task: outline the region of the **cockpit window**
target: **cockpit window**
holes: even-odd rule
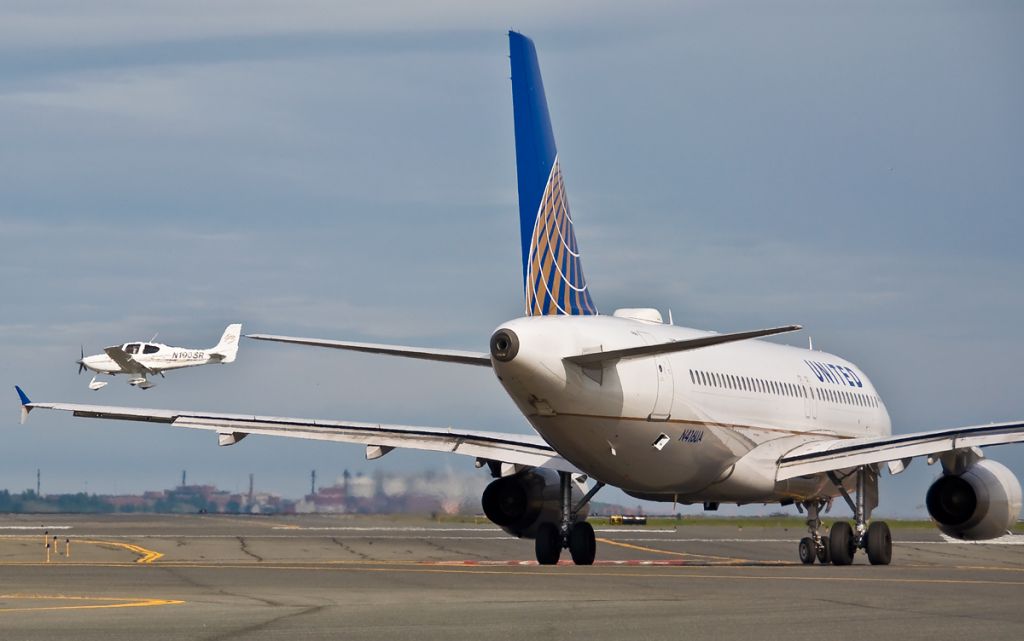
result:
[[[136,354],[139,352],[140,344],[135,343],[133,344],[128,344],[125,348],[125,352],[129,354]]]
[[[144,345],[143,354],[151,354],[155,353],[159,351],[159,347],[151,344]]]

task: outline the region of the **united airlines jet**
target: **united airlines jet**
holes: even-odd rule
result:
[[[720,503],[795,505],[807,514],[808,531],[797,547],[801,561],[850,565],[861,550],[873,565],[891,562],[891,533],[884,522],[872,520],[882,469],[897,475],[917,456],[941,465],[941,474],[926,492],[926,507],[941,531],[959,539],[980,540],[1003,536],[1019,516],[1022,494],[1018,478],[1006,467],[985,457],[982,447],[1024,441],[1024,421],[894,435],[885,404],[867,374],[849,360],[833,354],[771,343],[757,339],[800,329],[795,325],[724,334],[666,324],[655,309],[623,309],[600,315],[583,270],[534,45],[530,39],[512,31],[510,45],[525,314],[498,326],[485,353],[254,334],[257,339],[438,361],[491,370],[538,435],[534,436],[445,428],[61,403],[32,403],[20,388],[23,418],[34,409],[65,410],[82,417],[142,421],[216,432],[219,445],[233,445],[251,434],[362,444],[371,460],[400,447],[468,455],[494,478],[482,495],[486,517],[515,537],[534,539],[537,562],[552,565],[566,548],[577,565],[593,564],[596,552],[594,529],[586,520],[589,501],[606,483],[644,500],[700,504],[715,510]],[[840,520],[824,533],[820,516],[839,497],[854,512],[853,524]]]

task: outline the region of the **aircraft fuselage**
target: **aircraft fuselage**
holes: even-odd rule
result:
[[[826,478],[817,476],[776,483],[771,462],[792,448],[816,438],[854,438],[891,434],[890,417],[867,376],[853,363],[832,354],[756,340],[650,357],[623,359],[589,369],[561,360],[565,357],[706,336],[714,333],[653,322],[610,316],[539,316],[514,319],[497,328],[515,334],[516,353],[508,362],[491,357],[499,380],[527,419],[549,444],[588,475],[638,495],[659,500],[757,502],[836,494]]]

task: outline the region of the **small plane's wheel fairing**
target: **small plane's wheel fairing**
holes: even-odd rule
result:
[[[535,540],[535,549],[537,561],[541,565],[553,565],[558,563],[562,547],[562,538],[558,526],[553,523],[545,522],[538,527]]]
[[[800,540],[798,548],[801,562],[806,565],[813,564],[816,557],[814,541],[809,537],[805,537]]]
[[[572,525],[569,536],[569,547],[573,562],[577,565],[592,565],[596,556],[596,541],[593,528],[589,522],[581,521]]]
[[[829,537],[821,537],[817,550],[817,558],[820,563],[824,565],[832,563],[830,540]]]
[[[888,525],[884,522],[873,522],[868,528],[866,536],[866,548],[868,559],[872,565],[886,565],[890,564],[892,555],[892,540],[890,531]]]
[[[829,543],[832,560],[833,565],[848,565],[852,564],[855,550],[855,543],[852,529],[849,523],[844,521],[840,521],[833,524],[830,531]]]

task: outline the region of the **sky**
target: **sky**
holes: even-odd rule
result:
[[[92,393],[74,360],[109,345],[153,336],[172,345],[213,346],[227,323],[242,322],[247,331],[485,351],[490,331],[523,310],[507,32],[512,27],[535,39],[565,179],[592,296],[601,311],[640,306],[671,310],[677,324],[728,332],[799,322],[807,330],[779,341],[840,353],[866,370],[887,403],[896,433],[1024,418],[1021,386],[1024,262],[1018,247],[1024,228],[1024,84],[1020,83],[1024,5],[1014,2],[533,2],[154,1],[148,2],[7,1],[0,6],[0,381],[10,386],[9,411],[1,420],[0,488],[33,488],[38,467],[45,491],[129,492],[173,486],[187,468],[190,480],[243,490],[252,471],[258,489],[297,497],[307,490],[311,468],[327,481],[349,471],[434,469],[474,475],[469,458],[397,451],[371,464],[360,447],[256,437],[223,449],[212,434],[38,412],[22,427],[12,386],[21,383],[33,399],[421,424],[529,433],[530,429],[489,371],[474,368],[244,341],[236,364],[172,373],[145,393],[118,380]],[[882,514],[923,514],[924,492],[937,471],[918,460],[902,476],[882,478]],[[988,453],[1024,475],[1024,447],[1008,446]],[[636,502],[607,489],[602,500]]]

